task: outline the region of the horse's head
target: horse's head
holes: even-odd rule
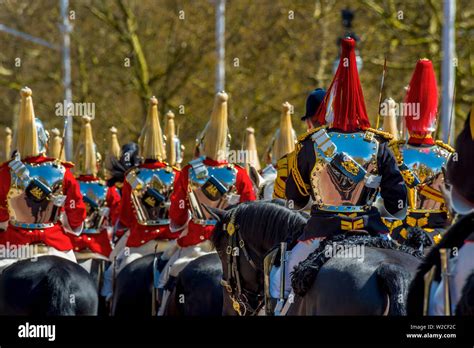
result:
[[[223,315],[251,315],[260,309],[263,303],[263,284],[260,280],[263,260],[262,252],[258,252],[252,247],[246,243],[242,236],[243,234],[240,225],[240,210],[238,206],[224,210],[209,208],[210,212],[217,221],[212,239],[222,264],[223,272],[223,278],[221,282],[223,288],[224,294]]]
[[[231,315],[231,314],[250,315],[256,314],[263,304],[263,260],[267,252],[277,244],[290,238],[292,234],[301,232],[307,220],[299,214],[288,209],[275,202],[261,202],[248,202],[240,204],[227,210],[209,209],[214,218],[218,221],[211,239],[215,246],[223,267],[224,307],[224,314]]]

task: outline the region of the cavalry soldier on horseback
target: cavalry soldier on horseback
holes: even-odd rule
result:
[[[146,121],[139,139],[139,155],[143,159],[143,163],[131,168],[125,175],[122,192],[122,199],[120,207],[119,221],[116,227],[117,230],[129,229],[122,237],[111,255],[113,265],[106,270],[105,281],[101,295],[109,299],[112,295],[112,272],[114,268],[117,274],[128,264],[141,257],[166,250],[179,235],[171,230],[169,216],[170,196],[175,186],[179,173],[178,169],[165,162],[166,156],[164,138],[159,120],[158,101],[155,97],[151,97]],[[123,158],[113,167],[122,167],[134,161],[133,146],[125,154],[127,158]]]
[[[306,259],[308,255],[318,247],[320,240],[342,233],[365,233],[388,237],[388,229],[382,221],[381,214],[402,218],[406,215],[406,189],[393,155],[388,147],[389,134],[371,128],[367,114],[357,70],[355,54],[355,41],[349,37],[342,41],[342,52],[338,69],[325,97],[314,118],[319,125],[300,137],[296,147],[295,155],[289,161],[289,174],[286,184],[287,205],[294,209],[302,209],[312,198],[311,216],[302,234],[290,252],[287,260],[281,267],[272,269],[266,294],[274,298],[288,297],[291,288],[289,275],[297,264]],[[384,203],[380,212],[373,204],[379,191]],[[270,253],[269,258],[274,257],[275,253]]]
[[[126,264],[139,257],[158,251],[163,251],[169,246],[168,240],[176,239],[179,235],[170,230],[169,208],[171,204],[169,200],[179,174],[178,169],[165,162],[166,158],[164,139],[159,121],[158,100],[154,96],[150,100],[150,107],[145,125],[139,141],[140,149],[140,156],[144,159],[143,163],[132,169],[127,173],[123,187],[120,217],[120,224],[131,229],[126,245],[131,253],[126,257]]]
[[[162,259],[170,258],[168,262],[164,268],[159,281],[159,289],[169,288],[168,280],[175,278],[183,268],[191,261],[196,258],[212,251],[213,247],[209,240],[217,220],[208,212],[207,207],[224,209],[228,206],[242,202],[255,200],[255,195],[251,181],[245,169],[227,161],[229,142],[227,106],[228,95],[224,92],[219,92],[216,96],[210,120],[200,138],[198,143],[200,157],[193,160],[183,168],[180,176],[175,186],[171,199],[170,215],[172,232],[180,232],[176,247],[163,254]],[[164,292],[159,314],[164,313],[169,292]]]
[[[407,128],[409,135],[408,140],[395,140],[391,142],[390,146],[394,153],[399,168],[408,189],[408,212],[406,218],[402,221],[388,222],[392,238],[402,242],[407,238],[408,229],[415,227],[420,227],[425,231],[434,244],[438,243],[448,223],[448,211],[441,190],[443,183],[443,176],[442,169],[454,151],[453,148],[439,140],[435,141],[432,136],[435,126],[438,108],[438,91],[434,69],[431,61],[427,59],[422,59],[417,62],[405,99],[403,109]]]
[[[29,246],[29,257],[40,255],[55,255],[63,257],[76,262],[71,241],[66,232],[78,235],[82,232],[86,211],[78,183],[70,171],[73,164],[45,156],[47,149],[48,136],[41,121],[35,117],[32,98],[32,91],[26,87],[21,90],[21,104],[13,158],[0,166],[0,239],[0,243],[9,247]],[[1,262],[4,266],[17,260],[8,259]]]
[[[288,164],[289,158],[292,158],[295,154],[294,150],[290,151],[277,160],[277,176],[274,185],[273,198],[279,198],[284,199],[286,198],[285,191],[286,184],[286,180],[288,176]],[[313,123],[313,119],[318,109],[324,98],[326,91],[321,88],[317,88],[310,93],[307,98],[306,103],[306,110],[305,115],[301,116],[301,120],[305,122],[308,130],[312,129],[314,127]]]
[[[87,208],[87,215],[83,232],[80,236],[72,236],[71,240],[74,246],[75,255],[78,260],[96,259],[102,259],[107,260],[112,250],[109,234],[118,218],[120,201],[120,196],[115,187],[107,187],[106,183],[98,177],[99,166],[98,155],[92,134],[91,117],[84,116],[81,132],[81,139],[76,151],[76,167],[75,171],[82,195]]]

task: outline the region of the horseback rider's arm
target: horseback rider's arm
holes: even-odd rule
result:
[[[406,216],[407,208],[407,191],[405,183],[396,163],[393,153],[389,149],[387,142],[382,142],[380,146],[378,154],[378,169],[381,176],[380,190],[380,194],[384,202],[378,206],[382,216],[387,215],[386,217],[392,217],[398,219],[402,219]]]
[[[120,204],[118,222],[119,220],[120,229],[124,227],[128,228],[131,226],[133,219],[133,209],[131,200],[131,196],[132,190],[130,184],[126,181],[124,181],[122,192],[122,196]]]
[[[82,231],[83,223],[86,217],[86,207],[83,201],[82,196],[79,185],[75,178],[69,169],[67,167],[64,177],[64,188],[63,192],[66,197],[64,205],[65,215],[66,221],[63,221],[63,226],[67,232],[75,234],[80,234]]]
[[[289,172],[286,184],[285,192],[289,207],[297,210],[302,209],[307,205],[310,198],[310,187],[309,183],[311,168],[310,164],[315,162],[315,154],[313,148],[312,140],[309,138],[304,141],[297,144],[296,154],[293,158],[289,158],[288,168]]]
[[[169,217],[171,221],[170,224],[170,228],[172,232],[181,230],[187,223],[190,217],[189,210],[189,203],[187,197],[189,166],[183,167],[183,169],[175,179],[173,191],[170,198],[170,202]]]
[[[9,215],[7,203],[7,196],[10,186],[10,174],[7,166],[5,164],[0,167],[0,226],[0,231],[4,231],[8,227]]]
[[[107,207],[109,207],[110,211],[109,216],[110,221],[110,225],[113,226],[115,225],[119,217],[120,209],[120,203],[121,199],[120,195],[117,190],[116,186],[115,185],[108,188],[106,197]]]
[[[256,197],[252,182],[246,170],[242,167],[236,166],[237,171],[236,186],[237,192],[240,196],[239,202],[254,201]]]

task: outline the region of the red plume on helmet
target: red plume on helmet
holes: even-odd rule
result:
[[[432,63],[431,61],[425,58],[418,61],[412,76],[405,99],[405,115],[406,125],[411,137],[409,143],[428,144],[433,144],[434,142],[430,134],[434,129],[438,108],[438,91],[436,78]],[[419,107],[414,107],[418,104]]]
[[[323,101],[318,109],[316,113],[316,118],[320,124],[327,124],[331,127],[338,129],[345,132],[351,132],[359,130],[363,130],[370,127],[362,90],[357,69],[355,50],[355,41],[351,38],[346,38],[342,40],[342,51],[338,68]]]

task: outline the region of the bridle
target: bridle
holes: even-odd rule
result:
[[[252,259],[249,254],[240,233],[239,226],[235,224],[236,213],[233,210],[229,222],[222,228],[228,233],[229,237],[228,244],[225,250],[226,254],[227,279],[222,278],[221,284],[226,290],[232,302],[232,306],[236,313],[240,316],[248,315],[253,316],[258,314],[264,304],[264,297],[261,293],[259,284],[257,291],[253,291],[243,288],[239,268],[239,259],[241,250],[246,260],[257,273],[261,272]],[[249,301],[251,299],[256,299],[257,305],[253,308]]]

